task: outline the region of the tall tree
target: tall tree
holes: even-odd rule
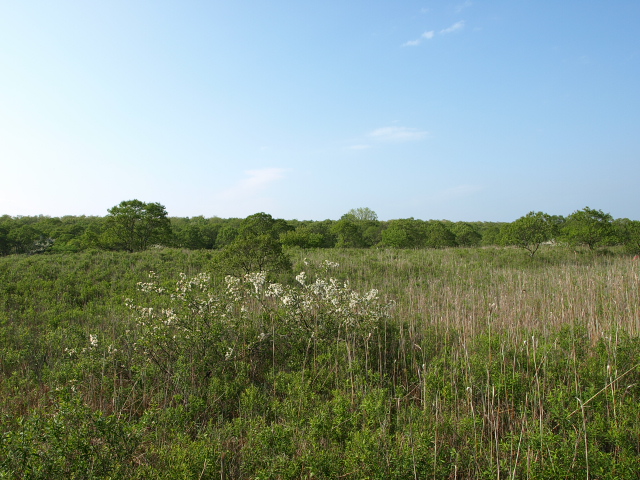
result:
[[[453,247],[457,246],[455,234],[450,231],[443,221],[426,221],[423,228],[426,236],[425,241],[425,246],[429,248],[438,248]]]
[[[586,207],[575,212],[568,216],[564,225],[563,230],[564,236],[570,244],[579,245],[586,245],[592,250],[600,246],[610,245],[616,242],[615,230],[613,224],[613,219],[611,215],[602,211]]]
[[[482,236],[473,225],[465,222],[457,222],[452,226],[451,230],[454,234],[456,238],[456,242],[459,246],[464,247],[474,247],[479,245],[482,239]]]
[[[144,250],[151,245],[166,242],[171,234],[171,225],[165,207],[158,203],[147,203],[135,200],[124,201],[108,210],[105,227],[104,240],[108,247],[132,252]]]
[[[635,255],[640,254],[640,221],[636,220],[630,220],[626,218],[622,219],[618,219],[614,221],[614,225],[617,231],[617,235],[622,244],[624,244],[626,251]]]
[[[284,220],[274,218],[270,215],[262,212],[250,216],[244,219],[239,226],[236,237],[224,247],[217,257],[218,268],[225,274],[234,275],[239,275],[258,272],[264,272],[277,273],[290,271],[292,267],[290,260],[283,251],[279,236],[290,229]]]
[[[342,218],[347,218],[352,220],[361,221],[377,221],[378,219],[377,213],[367,207],[361,207],[359,208],[355,208],[346,213]]]
[[[345,215],[331,227],[331,233],[337,236],[337,240],[336,247],[341,248],[364,248],[368,246],[363,234],[363,229],[359,228],[361,223],[356,220],[352,220]]]
[[[406,219],[396,219],[388,222],[388,228],[382,231],[382,245],[398,248],[416,248],[424,245],[425,241],[425,237],[423,227],[425,222],[411,218]]]
[[[526,215],[503,227],[502,236],[504,243],[508,245],[514,245],[528,251],[532,258],[542,244],[552,239],[554,234],[554,223],[550,215],[542,212],[535,212],[531,211]]]

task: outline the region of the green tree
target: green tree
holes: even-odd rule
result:
[[[564,237],[571,245],[586,245],[592,250],[598,247],[613,244],[617,241],[613,224],[613,219],[611,215],[602,211],[586,207],[575,212],[568,216],[564,225],[563,230]]]
[[[352,220],[361,221],[377,221],[378,219],[377,213],[367,207],[361,207],[359,208],[352,209],[348,212],[341,218],[348,218]]]
[[[542,244],[551,240],[555,234],[554,224],[551,216],[545,213],[532,211],[526,215],[503,227],[502,232],[502,239],[505,244],[510,245],[514,245],[528,251],[532,258]]]
[[[406,219],[399,219],[388,221],[388,228],[382,232],[382,245],[398,248],[416,248],[421,246],[424,242],[423,222],[412,218]]]
[[[302,248],[318,248],[323,246],[324,239],[322,234],[313,232],[307,225],[302,225],[294,230],[285,232],[280,235],[280,240],[283,245],[288,246],[296,246]]]
[[[621,219],[614,222],[619,232],[618,236],[624,245],[627,252],[636,255],[640,254],[640,221],[625,219]]]
[[[274,219],[271,215],[261,212],[249,216],[243,220],[239,227],[238,234],[241,237],[253,237],[263,235],[267,235],[272,237],[277,240],[282,232],[293,230],[284,219]]]
[[[9,216],[4,216],[0,218],[0,255],[8,255],[11,251],[11,243],[9,235],[11,228],[11,220]]]
[[[382,225],[377,218],[377,214],[371,209],[365,207],[361,208],[352,209],[341,217],[341,219],[332,226],[332,232],[337,238],[336,247],[366,248],[381,242]]]
[[[110,248],[132,252],[144,250],[154,244],[161,244],[169,240],[171,233],[171,225],[164,206],[158,203],[147,203],[137,200],[124,201],[108,210],[108,214],[105,221],[104,243]]]
[[[425,246],[429,248],[438,248],[453,247],[457,246],[455,235],[451,232],[443,222],[439,221],[430,221],[425,223],[424,227],[425,235]]]
[[[216,239],[216,248],[222,248],[232,243],[238,236],[239,226],[242,221],[241,219],[233,218],[226,220],[221,226]]]
[[[407,232],[399,226],[393,225],[386,229],[382,231],[382,245],[384,246],[396,248],[406,248],[410,247],[410,243]]]
[[[174,246],[192,249],[212,249],[215,247],[218,233],[220,229],[220,224],[206,219],[202,216],[188,218],[171,218],[173,237],[172,243]]]
[[[37,224],[26,219],[23,223],[20,218],[13,226],[8,234],[8,244],[11,248],[12,253],[42,253],[52,246],[53,242],[50,238],[46,237],[38,228]]]
[[[337,236],[337,240],[336,247],[341,248],[364,248],[368,246],[363,236],[363,232],[360,227],[359,222],[343,217],[331,227],[331,232]]]
[[[473,225],[465,222],[457,222],[452,226],[451,230],[454,234],[456,238],[456,242],[459,246],[464,247],[474,247],[480,245],[482,240],[482,236]]]
[[[327,220],[320,221],[309,221],[304,223],[305,227],[313,234],[320,235],[322,241],[320,245],[317,245],[321,248],[333,248],[337,242],[337,235],[332,232],[332,227],[336,222],[333,220]]]
[[[480,222],[478,226],[478,231],[482,237],[480,245],[485,246],[492,246],[501,244],[500,237],[501,228],[503,224],[499,223],[491,222]]]
[[[275,219],[270,215],[261,212],[250,216],[243,220],[238,228],[237,235],[232,241],[223,248],[217,258],[217,267],[225,274],[237,276],[249,273],[260,272],[281,273],[291,271],[292,266],[290,260],[283,251],[279,236],[290,229],[284,220]]]

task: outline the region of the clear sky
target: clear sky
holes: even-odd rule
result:
[[[0,3],[0,215],[106,215],[109,208],[131,198],[164,204],[170,216],[243,217],[261,211],[286,219],[337,219],[353,207],[370,207],[383,219],[403,218],[498,221],[512,221],[532,210],[565,216],[588,205],[619,217],[640,218],[640,0],[504,0],[416,1],[412,0],[236,1],[18,1]]]

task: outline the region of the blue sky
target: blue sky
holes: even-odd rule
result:
[[[618,217],[640,219],[640,28],[640,2],[611,0],[395,1],[179,1],[37,2],[27,0],[0,4],[0,215],[106,215],[107,209],[129,198],[164,204],[171,216],[242,217],[261,211],[286,219],[337,219],[351,208],[370,207],[382,220],[397,218],[512,221],[532,210],[565,215],[589,205]]]

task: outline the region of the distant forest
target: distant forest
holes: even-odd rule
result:
[[[275,219],[266,213],[258,213],[245,218],[169,217],[164,206],[158,203],[146,203],[132,199],[110,209],[107,216],[0,216],[0,255],[78,252],[92,249],[138,251],[159,246],[186,249],[220,250],[234,243],[244,231],[250,230],[253,235],[267,235],[286,247],[313,248],[434,248],[512,245],[524,248],[533,256],[540,245],[559,242],[587,246],[592,249],[623,244],[631,254],[640,253],[640,222],[627,219],[614,219],[610,214],[586,207],[567,216],[554,216],[539,212],[531,212],[513,222],[454,222],[446,220],[423,220],[410,218],[379,221],[375,212],[368,208],[352,209],[337,220],[324,220],[320,221]]]

